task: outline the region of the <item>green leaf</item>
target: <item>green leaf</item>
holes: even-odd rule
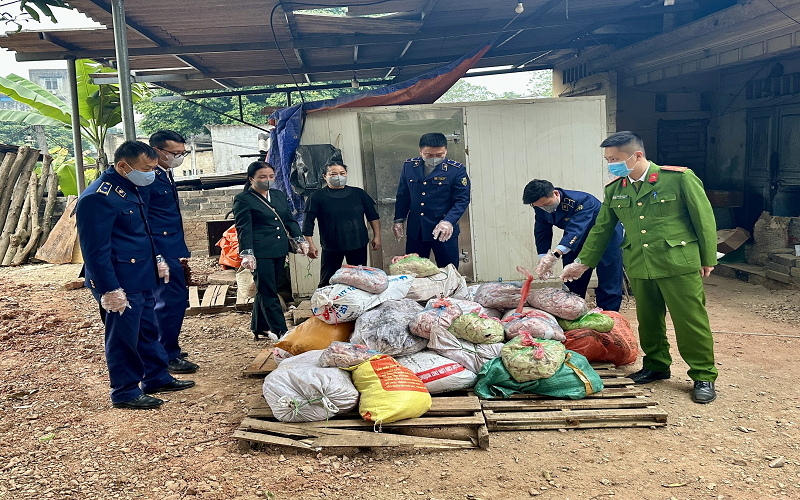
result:
[[[5,121],[29,125],[44,125],[65,126],[65,124],[59,120],[45,116],[36,112],[13,110],[0,110],[0,122]]]
[[[101,72],[102,66],[98,63],[88,60],[76,60],[77,89],[79,106],[79,113],[81,117],[87,120],[91,120],[96,119],[97,115],[94,109],[95,106],[87,103],[87,98],[100,91],[100,86],[93,83],[90,77],[90,75],[96,72]]]
[[[12,74],[7,77],[0,77],[0,91],[14,100],[28,105],[41,114],[59,121],[66,124],[71,124],[70,110],[66,103],[59,99],[51,93],[34,83],[15,74]]]

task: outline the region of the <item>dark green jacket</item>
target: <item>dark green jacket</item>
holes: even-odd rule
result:
[[[240,251],[252,249],[256,258],[279,258],[284,257],[289,253],[290,249],[287,236],[279,220],[266,204],[267,200],[254,191],[248,190],[239,194],[234,198],[233,209],[239,247]],[[292,237],[302,236],[300,227],[291,214],[285,194],[277,190],[269,190],[270,204],[277,212]]]
[[[604,200],[596,221],[579,255],[580,260],[589,267],[597,267],[618,220],[624,225],[625,237],[622,244],[624,266],[629,277],[637,279],[653,279],[674,276],[699,271],[702,266],[716,266],[716,224],[711,205],[705,193],[702,182],[691,170],[683,167],[661,167],[651,162],[646,176],[639,192],[634,189],[627,177],[615,179],[606,186]]]

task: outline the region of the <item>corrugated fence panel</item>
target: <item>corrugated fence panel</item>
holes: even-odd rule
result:
[[[606,136],[605,103],[602,97],[573,98],[485,104],[479,103],[465,105],[467,128],[468,165],[472,184],[472,231],[474,243],[476,277],[479,281],[514,280],[522,277],[515,269],[519,264],[533,270],[537,260],[533,234],[534,218],[533,208],[522,204],[522,191],[527,182],[536,178],[549,180],[559,187],[589,192],[602,199],[604,165],[599,144]],[[560,232],[554,235],[554,242],[561,238]]]

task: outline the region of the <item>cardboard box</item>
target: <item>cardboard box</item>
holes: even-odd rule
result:
[[[717,231],[717,243],[718,241],[717,251],[726,254],[732,252],[742,246],[750,237],[750,233],[742,228],[738,227],[735,229],[725,229]]]

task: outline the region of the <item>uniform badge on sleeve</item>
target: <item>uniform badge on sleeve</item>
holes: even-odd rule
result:
[[[461,183],[462,181],[462,185],[466,187],[468,184],[468,182],[467,177],[463,177]]]

